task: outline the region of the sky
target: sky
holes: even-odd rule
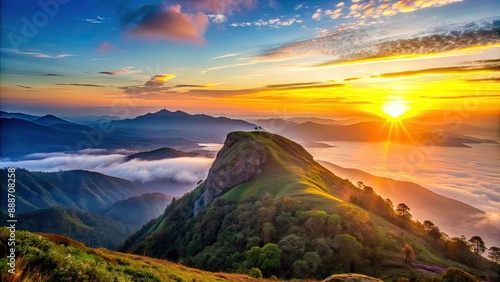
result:
[[[453,109],[463,112],[496,113],[500,112],[500,2],[496,0],[363,0],[328,1],[233,0],[136,1],[122,0],[96,1],[54,0],[26,1],[2,0],[1,4],[0,83],[0,108],[5,111],[69,116],[104,114],[126,117],[163,108],[225,116],[278,115],[282,116],[303,115],[332,116],[366,114],[382,114],[385,107],[395,104],[409,116],[418,116],[426,112]]]

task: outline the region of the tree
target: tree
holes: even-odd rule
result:
[[[362,181],[358,181],[357,183],[357,187],[360,189],[363,189],[365,186],[363,182]]]
[[[443,237],[442,236],[440,229],[438,228],[440,227],[435,226],[433,227],[429,230],[429,236],[435,241]]]
[[[413,249],[409,244],[405,244],[405,246],[401,249],[401,253],[404,255],[405,259],[405,263],[408,264],[415,258],[415,253]]]
[[[434,223],[428,220],[425,220],[423,223],[423,225],[426,231],[431,231],[433,227],[435,227]]]
[[[477,236],[473,236],[467,241],[470,243],[470,247],[473,252],[474,254],[475,252],[475,258],[477,264],[478,256],[478,255],[483,253],[486,251],[486,247],[484,242],[481,237]]]
[[[355,237],[345,233],[335,236],[332,242],[332,245],[337,254],[337,258],[336,261],[341,271],[348,272],[353,272],[354,266],[362,263],[362,256],[363,246],[357,241]]]
[[[293,263],[293,268],[295,277],[302,278],[309,278],[314,276],[318,274],[318,269],[323,263],[320,256],[315,252],[309,252],[304,255],[304,256],[302,260],[298,260]]]
[[[437,226],[432,222],[428,220],[424,220],[423,225],[424,229],[428,232],[429,236],[435,241],[441,238],[442,236],[441,232],[438,226]]]
[[[458,281],[463,282],[478,282],[478,281],[474,276],[467,272],[459,268],[454,267],[450,267],[443,273],[442,278],[444,282],[454,282]]]
[[[259,263],[259,257],[262,252],[262,250],[261,248],[257,246],[253,246],[252,248],[245,253],[246,261],[249,267],[256,267],[260,266]]]
[[[387,198],[386,197],[385,201],[392,209],[394,206],[394,205],[391,199]]]
[[[401,217],[408,218],[409,220],[412,216],[410,212],[410,208],[405,204],[403,203],[401,203],[397,205],[396,210],[397,214]]]
[[[285,273],[285,275],[292,272],[293,268],[294,262],[303,257],[305,253],[305,248],[307,241],[306,239],[296,234],[291,234],[284,237],[278,244],[279,247],[282,251],[282,269]]]
[[[488,256],[491,260],[492,262],[492,267],[494,271],[496,266],[500,260],[500,248],[493,246],[494,247],[490,247],[488,251]]]
[[[262,251],[259,256],[259,261],[260,267],[264,274],[268,277],[280,270],[282,250],[275,244],[271,243],[268,243],[262,247]]]

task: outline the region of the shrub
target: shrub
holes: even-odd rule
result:
[[[467,272],[459,268],[453,267],[449,267],[446,271],[442,276],[444,282],[478,282],[478,280],[474,276]]]
[[[255,268],[255,267],[251,269],[248,274],[252,277],[259,279],[262,279],[263,277],[261,270],[259,268]]]

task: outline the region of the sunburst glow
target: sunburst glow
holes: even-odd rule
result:
[[[400,101],[389,101],[380,108],[388,115],[392,118],[401,118],[403,114],[405,114],[410,108],[409,106],[404,103]]]

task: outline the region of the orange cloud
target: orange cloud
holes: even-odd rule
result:
[[[145,86],[150,86],[159,87],[163,86],[165,82],[171,79],[176,77],[176,75],[174,74],[162,74],[158,75],[152,76],[150,80],[145,83]]]
[[[201,43],[205,43],[204,35],[209,24],[209,18],[203,13],[199,12],[196,14],[181,13],[181,5],[174,5],[164,9],[161,6],[158,11],[148,15],[143,19],[135,29],[130,30],[130,33],[135,36],[156,40],[165,39],[172,41],[184,42]]]

